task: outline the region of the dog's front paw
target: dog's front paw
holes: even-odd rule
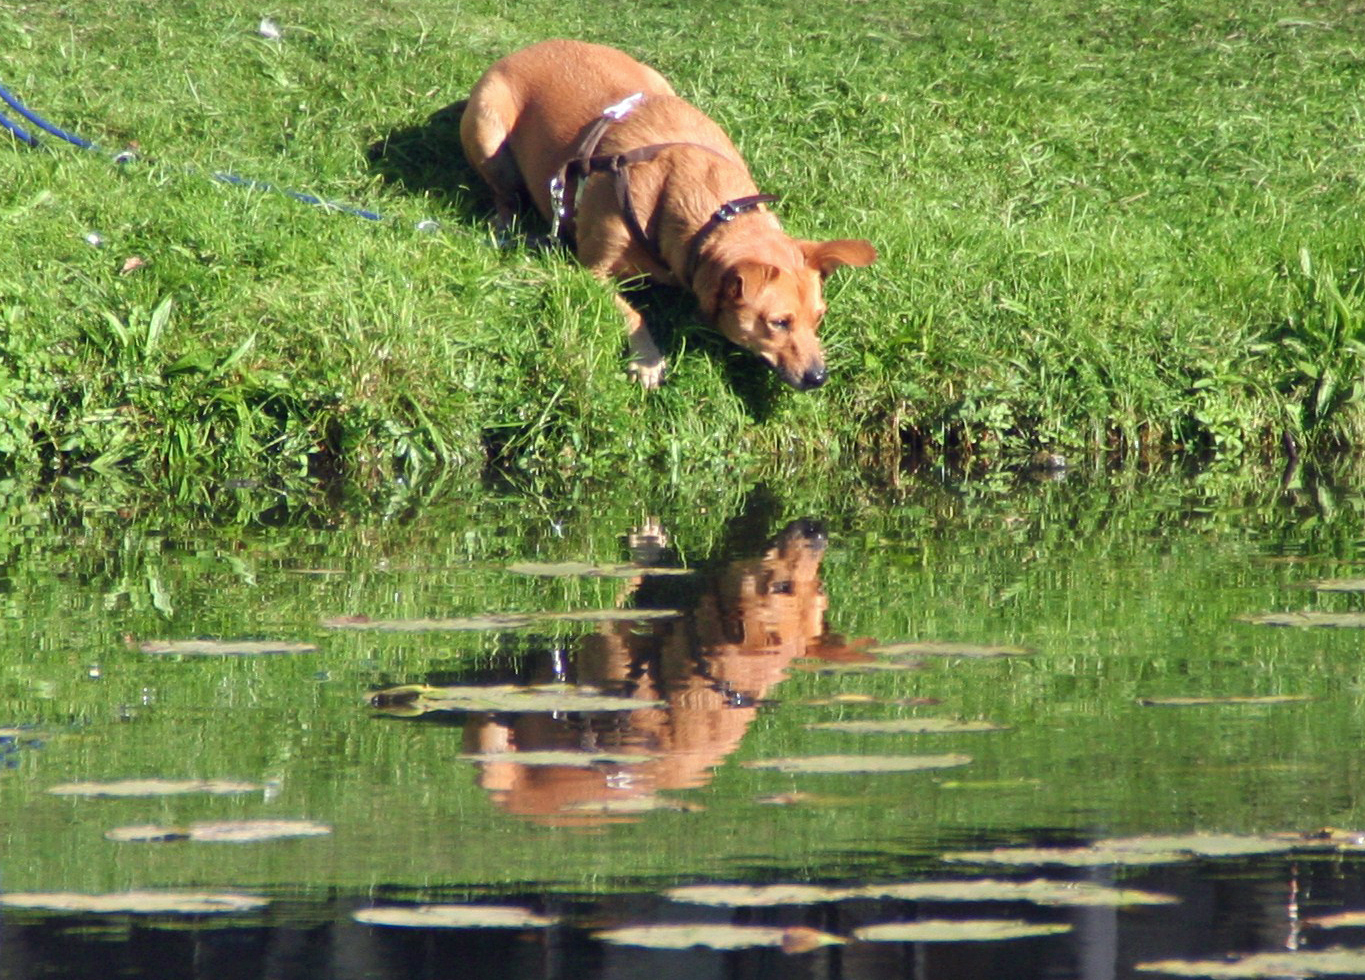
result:
[[[645,389],[657,388],[663,381],[666,371],[666,360],[661,358],[646,360],[633,360],[628,367],[628,375],[635,380]]]

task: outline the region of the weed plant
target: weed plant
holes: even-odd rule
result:
[[[1191,0],[1155,4],[868,2],[634,4],[410,0],[273,4],[264,34],[258,3],[73,0],[59,5],[0,1],[0,81],[46,117],[96,142],[104,152],[85,152],[48,137],[39,151],[0,136],[0,468],[23,473],[98,471],[169,481],[296,477],[321,470],[365,477],[487,465],[578,477],[651,470],[674,482],[717,480],[730,471],[896,465],[907,451],[1017,460],[1041,448],[1071,452],[1260,454],[1358,446],[1365,434],[1361,202],[1365,20],[1349,4]],[[488,230],[489,199],[462,160],[449,110],[496,56],[552,34],[616,44],[657,67],[732,134],[794,235],[871,238],[882,260],[832,279],[826,334],[832,381],[818,393],[794,393],[699,325],[691,300],[663,291],[645,298],[673,367],[666,387],[644,394],[625,379],[623,330],[609,293],[561,251],[499,245]],[[211,178],[218,170],[382,212],[379,223]],[[109,154],[129,146],[138,158],[116,165]]]

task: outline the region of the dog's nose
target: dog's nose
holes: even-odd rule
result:
[[[822,364],[807,369],[801,378],[801,388],[804,390],[818,388],[825,384],[827,377],[826,367]]]

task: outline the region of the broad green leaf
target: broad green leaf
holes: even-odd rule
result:
[[[972,761],[970,756],[955,754],[916,756],[886,756],[832,755],[755,760],[742,763],[743,767],[755,769],[769,769],[792,774],[846,774],[895,773],[948,768],[966,765]]]
[[[423,685],[406,685],[374,692],[366,698],[371,706],[393,714],[412,716],[434,711],[495,712],[593,712],[630,711],[661,706],[662,702],[603,694],[592,688],[553,684],[537,686],[501,685],[435,687]]]
[[[808,724],[807,729],[826,730],[861,734],[966,733],[1000,731],[1006,727],[991,722],[925,717],[882,720],[863,720],[827,722]]]
[[[222,795],[262,791],[266,788],[262,784],[227,780],[175,780],[155,778],[142,779],[132,779],[103,782],[78,782],[61,784],[49,788],[47,792],[54,795],[89,797],[145,797],[203,793],[207,794]]]
[[[206,656],[223,655],[240,655],[244,656],[270,654],[303,653],[316,651],[316,645],[304,642],[280,641],[230,641],[208,640],[163,640],[159,641],[146,641],[138,645],[141,652],[150,654]]]
[[[218,914],[258,910],[269,904],[269,900],[261,897],[229,893],[137,890],[117,893],[91,894],[64,892],[42,893],[0,893],[0,907],[80,913],[180,914]]]
[[[594,933],[592,937],[611,944],[660,949],[685,949],[695,947],[719,949],[737,949],[757,947],[780,948],[790,952],[803,952],[822,946],[845,943],[846,939],[803,927],[777,927],[749,925],[703,924],[660,924],[647,926],[617,928]]]
[[[934,641],[911,641],[870,647],[868,653],[894,657],[909,656],[934,656],[972,658],[992,658],[1027,655],[1033,652],[1026,648],[1008,645],[997,645]]]
[[[544,928],[555,924],[559,919],[536,914],[525,908],[508,906],[452,905],[437,905],[377,907],[359,910],[353,913],[354,920],[370,925],[424,928]]]
[[[856,929],[853,935],[860,940],[870,942],[940,942],[995,941],[1062,934],[1072,930],[1069,924],[1039,924],[1018,920],[920,920],[912,922],[876,924]]]
[[[1140,963],[1135,967],[1141,971],[1186,977],[1213,978],[1217,980],[1258,980],[1264,978],[1365,977],[1365,949],[1353,948],[1262,953],[1249,955],[1232,960],[1184,960],[1174,959]]]

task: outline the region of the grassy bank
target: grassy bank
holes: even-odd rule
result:
[[[140,159],[123,165],[47,138],[42,152],[0,139],[0,467],[21,472],[99,470],[178,480],[334,471],[360,476],[486,463],[596,475],[649,464],[677,477],[744,466],[888,465],[912,449],[1018,459],[1037,449],[1248,454],[1360,445],[1365,440],[1362,168],[1365,18],[1346,4],[1212,1],[1167,4],[989,3],[632,4],[407,0],[326,4],[77,0],[60,5],[0,1],[0,81],[44,115],[114,152],[136,142]],[[668,331],[673,377],[647,395],[625,380],[621,325],[608,293],[562,253],[497,248],[487,231],[488,200],[466,169],[440,108],[457,100],[496,56],[552,33],[612,42],[654,64],[733,134],[794,235],[871,238],[883,260],[835,279],[826,333],[832,382],[818,393],[796,394],[697,325],[690,302],[661,294],[649,306]],[[377,223],[210,179],[222,170],[382,211]],[[283,36],[260,35],[264,12]]]

